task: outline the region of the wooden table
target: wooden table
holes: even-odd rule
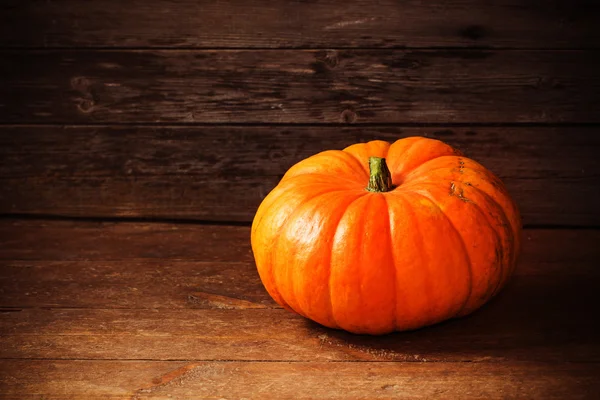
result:
[[[0,4],[0,383],[0,399],[393,398],[600,398],[600,326],[597,298],[600,287],[600,74],[598,6],[583,0],[552,0],[542,7],[526,0],[417,2],[227,0],[218,2],[183,0],[5,1]],[[515,274],[503,292],[473,315],[420,330],[377,337],[360,336],[327,329],[277,307],[260,284],[249,243],[250,223],[257,206],[291,165],[314,153],[372,139],[394,140],[416,134],[445,140],[500,175],[521,209],[524,224],[523,251]]]

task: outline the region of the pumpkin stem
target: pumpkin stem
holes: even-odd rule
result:
[[[375,157],[369,157],[369,164],[370,174],[369,183],[366,190],[373,192],[385,192],[389,191],[393,189],[391,174],[387,166],[385,158]]]

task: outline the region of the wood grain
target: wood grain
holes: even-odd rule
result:
[[[188,51],[149,50],[137,51],[4,51],[0,68],[0,123],[229,123],[557,123],[600,123],[600,113],[595,112],[600,106],[600,60],[593,51],[391,50],[304,50]]]
[[[600,371],[598,365],[525,363],[436,363],[432,364],[410,363],[339,363],[333,364],[320,362],[292,363],[196,362],[53,361],[3,360],[0,364],[0,396],[4,399],[32,400],[45,399],[124,399],[131,400],[175,398],[196,399],[202,398],[295,399],[335,399],[446,398],[499,399],[512,398],[577,399],[592,399],[600,389],[597,376]]]
[[[65,251],[69,251],[68,260],[14,260],[8,259],[0,261],[0,307],[17,308],[44,307],[164,309],[195,308],[233,309],[270,308],[278,307],[270,298],[259,281],[254,262],[195,261],[187,260],[160,259],[156,252],[149,253],[141,246],[130,253],[121,255],[122,259],[98,259],[98,253],[92,255],[87,247],[97,244],[96,249],[103,249],[105,245],[102,240],[81,237],[78,242],[66,243]],[[580,275],[595,276],[600,255],[594,245],[600,241],[600,231],[561,231],[527,230],[525,237],[526,243],[516,275],[521,280],[536,280],[540,275],[552,280],[561,279],[554,276],[572,276],[563,283],[571,282],[575,287]],[[41,248],[49,240],[39,237],[37,249],[25,257],[43,257],[54,258],[53,250]],[[232,240],[227,244],[216,244],[217,248],[240,247],[249,252],[247,238],[240,235],[240,240]],[[12,248],[11,254],[22,257],[25,250]],[[60,229],[47,229],[47,235],[61,235]],[[187,254],[178,254],[177,257],[186,256],[193,258],[199,255],[192,250]],[[173,243],[165,234],[161,233],[164,243]],[[144,233],[151,237],[156,237],[155,233],[146,229]],[[84,229],[72,229],[80,235],[85,235]],[[523,287],[523,301],[530,303]],[[129,232],[139,231],[139,226],[133,226]],[[18,232],[13,231],[13,235],[22,235],[24,231]],[[1,256],[10,257],[5,250]],[[172,236],[185,236],[178,232]],[[246,232],[248,228],[239,228]]]
[[[249,244],[250,228],[224,225],[213,226],[206,225],[157,223],[132,223],[26,220],[4,220],[0,222],[0,259],[9,260],[77,261],[94,260],[105,262],[116,260],[149,259],[170,259],[188,261],[249,262],[253,260]]]
[[[600,324],[591,314],[600,278],[598,268],[600,230],[526,230],[522,255],[515,276],[495,300],[471,316],[418,331],[379,337],[357,336],[323,328],[296,315],[274,307],[261,285],[252,262],[215,262],[211,252],[197,254],[189,239],[219,237],[205,246],[223,254],[236,247],[242,255],[249,251],[249,227],[231,227],[226,237],[219,226],[124,223],[118,224],[78,222],[3,221],[0,232],[0,266],[0,358],[32,358],[208,360],[333,361],[355,360],[388,361],[579,361],[600,361],[600,347],[597,342]],[[194,262],[180,259],[186,257],[207,260]],[[133,239],[138,246],[126,246]],[[63,242],[60,254],[55,250]]]
[[[221,226],[121,223],[92,223],[21,221],[5,222],[0,226],[0,307],[8,308],[55,307],[62,308],[179,309],[183,308],[224,309],[277,308],[260,283],[252,258],[249,243],[249,227],[225,228]],[[536,281],[540,275],[554,284],[564,277],[575,286],[582,275],[596,276],[600,252],[595,245],[600,241],[600,230],[525,230],[524,245],[515,279],[526,282],[540,290]],[[531,303],[524,286],[521,295],[524,302]],[[240,257],[241,262],[232,260],[233,256]],[[215,252],[221,252],[223,256],[215,257]]]
[[[5,1],[0,3],[0,359],[0,399],[334,398],[595,398],[600,390],[600,325],[596,298],[600,280],[600,229],[525,229],[519,267],[505,289],[486,306],[469,316],[416,331],[378,337],[360,336],[327,329],[280,308],[269,298],[258,277],[249,244],[249,223],[258,204],[292,164],[316,152],[366,140],[425,135],[447,141],[498,173],[516,199],[527,226],[600,227],[600,145],[600,98],[598,5],[586,0],[499,0],[492,3],[452,0],[442,5],[417,1],[312,1],[228,0],[213,2],[185,0]],[[177,220],[181,223],[147,222],[153,219]],[[142,222],[113,222],[125,217]],[[194,223],[213,220],[214,226]],[[222,221],[241,221],[236,227]]]
[[[524,224],[556,224],[568,226],[600,226],[600,216],[596,205],[600,203],[600,137],[598,127],[443,127],[432,128],[404,127],[319,127],[277,126],[267,127],[201,126],[197,127],[23,126],[0,126],[0,181],[6,190],[0,191],[0,214],[50,214],[67,216],[185,218],[207,220],[251,221],[260,202],[277,183],[287,169],[300,160],[327,149],[340,149],[356,142],[378,139],[393,141],[403,137],[422,135],[445,141],[492,170],[503,180],[520,208]]]
[[[527,361],[562,362],[600,362],[600,346],[597,341],[600,331],[600,323],[589,316],[594,308],[586,305],[593,301],[600,278],[580,275],[550,279],[546,277],[516,277],[495,300],[469,317],[451,321],[417,331],[391,334],[381,337],[359,336],[325,328],[282,309],[217,309],[165,309],[144,310],[130,309],[10,309],[0,312],[0,358],[39,359],[159,360],[190,360],[205,361],[228,360],[263,361],[344,361],[486,362]]]
[[[58,261],[102,261],[110,265],[110,261],[155,261],[207,262],[252,263],[253,258],[250,246],[250,227],[243,226],[166,223],[65,221],[6,219],[0,221],[0,261]],[[523,274],[558,273],[571,273],[570,264],[593,265],[600,259],[600,248],[594,245],[600,241],[600,229],[524,229],[520,259],[524,266]],[[597,271],[593,268],[585,273]]]
[[[302,398],[318,397],[341,398],[413,397],[417,395],[480,398],[519,396],[550,398],[592,398],[598,389],[600,323],[592,317],[600,275],[596,267],[599,259],[598,230],[525,230],[523,254],[517,272],[505,290],[487,306],[468,317],[421,330],[378,337],[359,336],[326,329],[282,309],[231,307],[231,303],[183,304],[191,287],[233,297],[245,293],[244,303],[260,290],[256,275],[249,274],[252,262],[227,262],[229,249],[238,249],[237,258],[247,254],[249,228],[186,224],[5,220],[0,223],[0,289],[0,397],[10,399],[118,398],[123,399],[195,397]],[[206,262],[184,262],[185,256]],[[308,381],[319,389],[305,390]],[[55,296],[60,304],[50,300],[59,290],[65,293]]]
[[[55,261],[0,261],[0,307],[47,307],[164,309],[191,308],[239,309],[279,307],[269,296],[260,282],[254,263],[197,261],[133,259],[135,260]]]
[[[186,0],[135,0],[124,3],[118,0],[104,0],[100,2],[83,2],[75,0],[36,1],[4,0],[0,6],[0,47],[198,47],[202,48],[219,47],[381,47],[478,46],[542,48],[573,47],[597,47],[600,37],[596,18],[599,5],[587,0],[517,1],[502,0],[491,2],[471,0],[453,0],[442,3],[383,0],[374,5],[366,0],[346,1],[342,4],[334,1],[305,1],[229,0],[215,2]]]

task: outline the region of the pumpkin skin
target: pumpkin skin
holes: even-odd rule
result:
[[[395,142],[373,141],[350,146],[343,150],[324,151],[301,161],[289,169],[280,182],[265,198],[258,209],[252,225],[251,244],[260,278],[271,297],[281,306],[325,326],[355,333],[375,335],[419,328],[473,312],[498,293],[514,270],[520,246],[521,226],[519,212],[500,180],[488,170],[441,141],[419,137],[409,137]],[[369,160],[371,156],[386,158],[394,188],[385,192],[372,192],[365,189],[369,181]]]

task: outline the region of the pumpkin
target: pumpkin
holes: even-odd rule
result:
[[[325,151],[303,160],[290,168],[278,184],[265,198],[256,212],[251,231],[252,248],[260,278],[271,297],[283,307],[325,326],[362,334],[385,334],[393,331],[412,330],[473,312],[498,293],[514,270],[520,245],[521,225],[518,211],[502,183],[492,172],[441,141],[419,137],[409,137],[394,142],[374,141],[352,145],[342,150]]]

